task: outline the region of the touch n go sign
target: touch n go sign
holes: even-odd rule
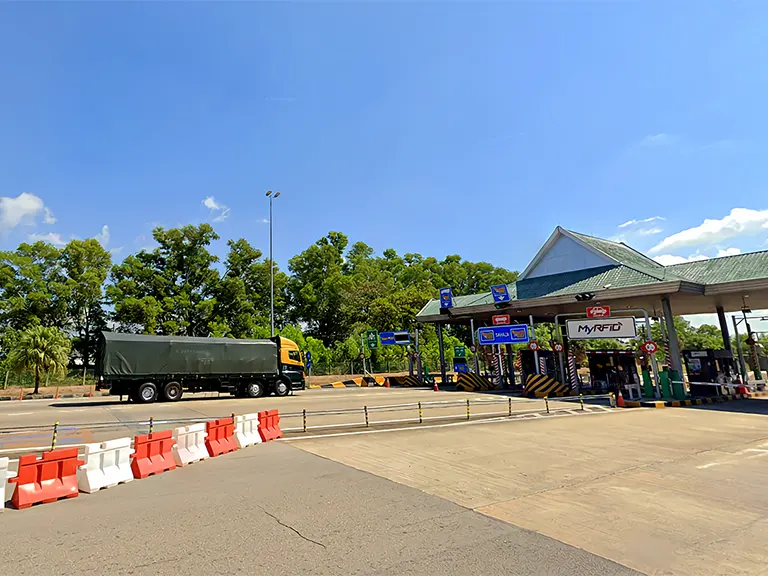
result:
[[[566,321],[567,333],[569,339],[578,340],[582,340],[608,338],[636,338],[636,330],[635,319],[631,317],[614,318],[603,318],[568,320]]]

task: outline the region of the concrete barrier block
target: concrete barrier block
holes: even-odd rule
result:
[[[235,439],[239,449],[262,442],[262,439],[258,431],[258,413],[240,415],[235,417],[236,428],[235,429]]]
[[[205,423],[200,423],[174,429],[174,436],[176,443],[172,449],[173,458],[177,466],[182,466],[202,460],[209,457],[205,442],[207,435]]]

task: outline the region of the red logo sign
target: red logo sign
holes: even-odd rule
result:
[[[540,347],[538,343],[534,341],[532,341],[528,343],[528,348],[533,351],[535,351],[539,350]]]
[[[645,352],[649,354],[654,354],[658,349],[658,347],[656,343],[652,341],[648,341],[644,343],[643,343],[641,347],[641,349]]]
[[[511,324],[511,320],[510,315],[496,315],[492,317],[493,325],[507,325]]]
[[[553,345],[553,350],[558,353],[563,352],[564,348],[563,344],[559,342],[555,342]]]
[[[586,307],[586,313],[588,318],[601,318],[610,317],[611,313],[610,310],[610,306],[596,306],[594,307]]]

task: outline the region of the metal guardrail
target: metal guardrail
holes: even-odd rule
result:
[[[286,432],[304,432],[323,429],[378,426],[382,425],[452,419],[476,419],[519,415],[541,412],[541,408],[516,409],[519,405],[531,403],[530,399],[508,397],[498,398],[478,398],[461,400],[427,401],[341,409],[292,412],[284,412],[280,414],[281,422],[292,421],[300,418],[301,426],[281,428]],[[153,419],[111,422],[98,422],[72,425],[58,424],[57,429],[59,433],[87,430],[104,430],[120,428],[150,429],[170,425],[182,425],[228,417],[233,414],[226,415],[168,419]],[[585,401],[605,400],[612,401],[610,394],[544,398],[546,412],[555,412],[573,409],[571,404],[578,403],[582,409]],[[7,427],[0,429],[0,437],[35,432],[53,431],[54,424]],[[358,421],[313,425],[309,425],[310,419],[325,416],[343,416],[346,415],[358,416],[362,419]],[[376,414],[411,412],[412,416],[404,418],[376,420]],[[472,407],[485,407],[491,405],[504,405],[506,409],[494,412],[479,412],[472,415]],[[459,413],[439,415],[424,415],[427,410],[449,409],[460,408]]]

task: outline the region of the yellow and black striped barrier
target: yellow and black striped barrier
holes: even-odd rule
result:
[[[538,374],[532,374],[527,376],[524,394],[529,397],[534,397],[543,398],[541,397],[566,396],[569,392],[569,388],[568,384],[564,384],[546,375]]]
[[[468,392],[494,390],[498,388],[496,384],[491,382],[482,376],[472,373],[460,373],[456,386],[457,390]]]
[[[424,382],[413,376],[390,376],[389,378],[390,384],[395,386],[412,387],[418,387],[425,386]]]

